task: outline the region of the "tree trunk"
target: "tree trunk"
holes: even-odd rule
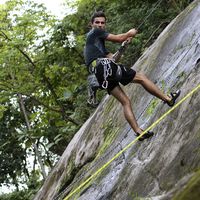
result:
[[[44,164],[43,164],[41,156],[37,146],[34,142],[33,145],[33,147],[37,158],[38,160],[39,166],[40,164],[41,172],[44,180],[45,179],[46,179],[47,176],[45,170]],[[25,119],[26,125],[29,132],[31,129],[31,128],[27,114],[24,104],[23,99],[21,94],[18,94],[19,101],[20,107]]]

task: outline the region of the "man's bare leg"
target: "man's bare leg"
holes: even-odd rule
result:
[[[136,134],[137,133],[141,133],[142,131],[143,130],[139,127],[134,114],[132,109],[131,102],[129,98],[125,93],[120,86],[118,86],[114,88],[111,92],[112,95],[121,103],[123,107],[124,115],[126,119]]]
[[[165,102],[170,101],[171,99],[171,98],[163,93],[156,85],[143,74],[141,73],[136,73],[136,74],[133,80],[133,83],[137,83],[142,85],[149,93],[157,97]]]

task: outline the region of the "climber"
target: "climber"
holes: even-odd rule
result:
[[[84,51],[84,55],[86,64],[89,72],[93,73],[98,81],[97,85],[102,89],[106,89],[108,93],[112,95],[121,103],[123,107],[124,115],[126,119],[137,136],[139,136],[143,131],[139,126],[134,115],[129,97],[126,94],[120,86],[119,83],[125,86],[130,83],[136,83],[142,85],[147,91],[172,107],[180,94],[180,90],[177,91],[168,95],[163,94],[161,90],[151,81],[142,73],[136,71],[130,68],[126,68],[122,65],[117,64],[115,58],[113,61],[113,55],[116,55],[111,53],[105,48],[105,41],[109,41],[121,43],[127,41],[125,42],[130,42],[132,38],[136,36],[137,30],[133,28],[126,32],[121,34],[113,34],[109,33],[105,30],[106,22],[106,17],[103,11],[97,11],[92,15],[91,20],[91,30],[87,34],[86,43]],[[151,130],[146,133],[138,140],[143,140],[150,137],[154,134]]]

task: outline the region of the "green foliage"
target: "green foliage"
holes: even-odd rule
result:
[[[16,110],[10,105],[8,105],[6,111],[4,111],[3,116],[0,121],[0,160],[1,158],[0,167],[0,185],[3,183],[11,183],[17,186],[18,188],[18,182],[17,175],[21,175],[23,173],[21,172],[26,173],[26,169],[24,167],[25,160],[26,154],[25,150],[24,150],[21,145],[19,141],[18,143],[18,138],[16,129],[19,127],[22,120],[19,112]]]
[[[30,196],[28,192],[29,191],[18,191],[14,192],[10,194],[5,194],[0,196],[0,199],[3,200],[14,200],[12,199],[19,200],[30,200]]]
[[[33,199],[34,196],[37,191],[38,190],[41,183],[37,180],[39,180],[39,173],[37,173],[37,170],[36,172],[31,174],[29,178],[29,180],[27,184],[28,189],[24,189],[20,191],[16,191],[9,194],[4,194],[0,195],[0,199],[3,200],[28,200]]]

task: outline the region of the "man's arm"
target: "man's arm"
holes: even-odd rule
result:
[[[128,39],[128,38],[133,37],[137,34],[137,30],[135,29],[130,29],[128,32],[120,34],[114,35],[116,34],[108,34],[108,35],[106,39],[106,40],[114,42],[119,42],[119,43],[123,42]]]

